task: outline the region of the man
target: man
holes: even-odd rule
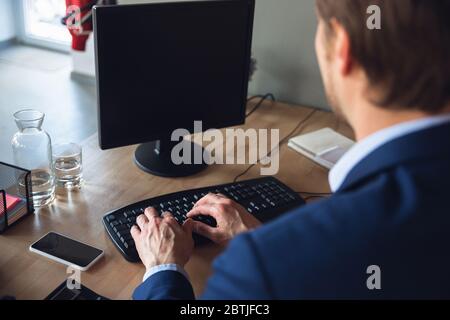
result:
[[[336,112],[347,120],[354,129],[358,143],[330,172],[330,183],[335,195],[327,199],[298,209],[267,225],[263,226],[240,206],[221,195],[209,195],[200,201],[188,216],[209,215],[217,219],[218,227],[212,228],[189,219],[180,227],[169,213],[159,217],[150,207],[131,230],[140,256],[147,269],[143,284],[133,293],[135,299],[195,299],[192,288],[183,269],[193,249],[192,230],[219,243],[230,242],[226,251],[214,264],[214,271],[202,299],[238,299],[419,298],[450,298],[450,230],[450,18],[450,2],[434,0],[316,0],[319,22],[316,40],[317,55],[329,100]],[[367,28],[367,7],[377,4],[381,10],[381,30]]]

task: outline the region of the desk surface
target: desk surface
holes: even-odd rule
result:
[[[134,165],[132,158],[135,146],[106,151],[101,151],[98,146],[96,134],[83,143],[83,157],[85,184],[80,191],[67,193],[58,189],[57,199],[50,207],[38,210],[36,214],[25,219],[0,236],[0,296],[7,295],[15,296],[19,299],[43,299],[62,282],[68,277],[65,266],[29,252],[28,248],[30,244],[50,231],[56,231],[105,250],[105,257],[87,272],[82,273],[81,280],[84,285],[100,294],[113,299],[130,299],[133,290],[142,280],[145,268],[140,264],[127,263],[114,246],[105,231],[101,219],[106,212],[144,199],[182,190],[231,182],[238,175],[248,169],[249,165],[213,165],[197,176],[179,179],[167,179],[155,177],[142,172]],[[346,124],[340,121],[331,113],[279,103],[267,102],[247,120],[247,124],[241,128],[263,128],[280,129],[280,138],[302,134],[323,128],[329,127],[351,138],[353,133]],[[286,140],[280,149],[280,172],[275,176],[296,191],[319,193],[329,192],[326,170],[288,148]],[[186,267],[197,295],[201,293],[211,272],[212,261],[224,249],[217,246],[212,245],[202,248],[196,249],[192,258]],[[239,179],[243,180],[259,177],[261,168],[257,164]],[[304,120],[303,124],[296,128]]]

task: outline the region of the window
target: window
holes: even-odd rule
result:
[[[21,7],[22,25],[21,27],[22,31],[20,37],[23,42],[32,44],[61,50],[68,51],[70,47],[71,37],[66,27],[62,25],[61,20],[66,14],[66,7],[65,0],[21,0]]]

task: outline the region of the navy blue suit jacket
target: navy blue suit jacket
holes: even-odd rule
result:
[[[352,170],[338,192],[328,199],[302,207],[255,231],[238,237],[232,241],[224,254],[214,262],[214,274],[209,280],[202,299],[335,299],[450,298],[450,124],[417,132],[389,142],[369,155]],[[183,275],[169,270],[153,275],[137,288],[134,294],[134,299],[195,299],[192,287]],[[381,290],[369,290],[367,286],[367,268],[373,264],[381,268]]]

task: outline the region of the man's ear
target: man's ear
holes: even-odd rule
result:
[[[331,20],[331,25],[333,29],[334,37],[334,50],[335,60],[337,64],[339,70],[343,76],[350,74],[353,68],[354,63],[351,50],[351,45],[350,38],[348,33],[342,25],[335,19]]]

